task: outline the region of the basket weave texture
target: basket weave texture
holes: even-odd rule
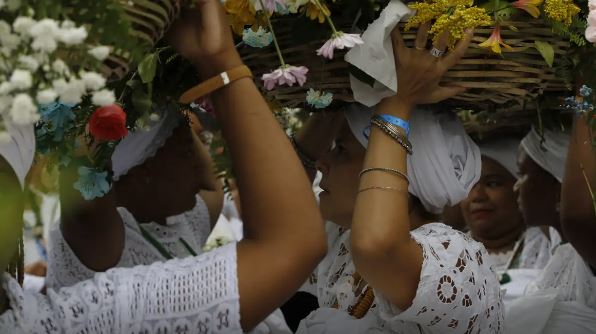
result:
[[[556,76],[554,69],[558,61],[570,49],[570,43],[552,32],[551,28],[537,20],[504,22],[500,34],[511,49],[503,48],[503,56],[496,55],[478,45],[486,40],[492,33],[492,28],[476,29],[471,45],[463,59],[444,76],[444,83],[452,83],[469,88],[466,92],[455,97],[451,102],[457,105],[484,104],[499,105],[532,101],[539,95],[547,91],[566,91],[565,82]],[[318,40],[300,45],[293,43],[291,24],[282,18],[275,21],[276,35],[286,63],[297,66],[302,65],[309,67],[308,82],[302,87],[296,86],[290,87],[282,86],[270,91],[263,90],[268,97],[288,107],[296,107],[304,104],[306,91],[310,88],[331,92],[336,100],[354,102],[349,80],[349,65],[344,60],[345,51],[337,50],[335,58],[331,61],[316,55],[315,51],[326,41]],[[262,49],[258,49],[245,46],[239,49],[243,59],[257,77],[278,67],[279,63],[274,47],[272,45]],[[535,41],[547,42],[552,45],[555,53],[555,61],[553,68],[549,67],[535,46]],[[402,33],[405,43],[412,45],[416,35],[415,30]],[[262,87],[263,81],[258,79],[258,84]],[[512,30],[509,26],[515,26],[517,30]]]

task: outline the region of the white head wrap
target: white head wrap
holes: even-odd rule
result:
[[[4,157],[13,169],[18,178],[22,188],[24,189],[25,179],[32,165],[35,151],[35,140],[34,129],[32,125],[22,126],[16,125],[5,119],[4,122],[7,131],[10,136],[10,140],[7,142],[0,142],[0,156]]]
[[[409,192],[420,199],[425,208],[430,212],[437,214],[442,212],[444,206],[454,206],[467,197],[469,192],[479,179],[481,174],[481,157],[479,148],[466,133],[462,125],[453,114],[434,115],[430,110],[419,110],[412,113],[410,121],[410,140],[413,146],[414,153],[408,157]],[[348,123],[354,135],[365,148],[368,144],[368,139],[364,133],[369,125],[372,114],[372,109],[353,103],[345,112]]]
[[[505,168],[516,180],[518,177],[517,152],[521,140],[511,137],[507,137],[505,138],[501,138],[484,142],[479,145],[482,156],[485,156],[497,162]]]
[[[125,175],[133,168],[144,163],[149,158],[154,156],[160,147],[161,148],[172,134],[174,129],[179,125],[182,117],[179,112],[165,108],[162,111],[159,120],[151,122],[148,130],[141,129],[131,133],[121,140],[121,141],[116,147],[112,157],[112,166],[114,174],[113,178],[115,182],[121,177]]]
[[[561,131],[543,130],[543,135],[542,137],[533,126],[531,130],[521,142],[521,146],[525,151],[537,164],[556,178],[560,182],[562,182],[565,168],[565,164],[570,140],[570,135]]]

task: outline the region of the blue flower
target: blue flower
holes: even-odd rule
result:
[[[323,109],[329,106],[333,99],[333,93],[324,93],[320,91],[316,91],[311,88],[307,93],[306,99],[308,104],[313,107],[317,109]]]
[[[273,39],[272,33],[265,30],[260,26],[256,32],[250,28],[245,29],[243,33],[243,41],[248,45],[252,47],[261,48],[268,46],[272,43]]]
[[[589,87],[585,85],[583,85],[580,89],[580,95],[583,97],[587,97],[591,95],[592,91],[593,90]]]
[[[78,168],[79,179],[73,184],[75,189],[79,190],[85,200],[91,200],[100,197],[104,196],[110,189],[110,185],[107,180],[108,172],[98,172],[97,169],[82,166]]]
[[[64,137],[64,133],[72,129],[74,126],[75,115],[72,111],[73,106],[75,105],[62,103],[54,102],[49,104],[40,106],[41,121],[43,122],[42,129],[44,130],[39,133],[44,135],[52,133],[53,135],[53,141],[57,142],[62,141]]]

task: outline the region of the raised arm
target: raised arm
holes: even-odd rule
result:
[[[585,116],[575,118],[572,136],[568,153],[564,178],[562,186],[561,203],[561,213],[562,227],[565,235],[580,254],[592,267],[596,269],[596,245],[592,239],[596,234],[596,203],[594,199],[596,188],[596,155],[592,143],[594,139],[594,135],[588,126]]]
[[[409,203],[408,184],[405,178],[389,173],[366,173],[360,180],[360,192],[357,198],[352,225],[352,250],[355,264],[358,271],[363,277],[394,305],[403,310],[410,306],[418,288],[423,260],[422,249],[410,236],[411,227],[426,222],[413,221]],[[441,59],[434,58],[424,47],[429,26],[427,24],[420,27],[416,43],[419,47],[415,49],[406,47],[397,27],[392,34],[399,88],[397,95],[383,100],[377,107],[376,114],[388,114],[408,120],[415,105],[438,102],[462,92],[461,87],[440,87],[439,82],[444,73],[458,61],[465,52],[473,34],[468,33],[453,51]],[[403,147],[373,125],[363,168],[388,168],[407,173],[407,153]]]
[[[290,143],[252,80],[244,77],[210,95],[231,153],[241,198],[245,238],[238,246],[238,272],[242,326],[246,330],[251,329],[294,293],[307,278],[326,251],[323,223],[305,172]],[[204,80],[243,64],[234,46],[223,8],[218,0],[198,0],[195,9],[187,11],[185,16],[173,28],[171,38],[180,53],[195,64],[201,79]]]

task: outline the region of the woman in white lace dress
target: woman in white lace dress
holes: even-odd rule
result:
[[[327,224],[330,251],[317,270],[317,292],[320,308],[303,320],[297,333],[414,333],[501,333],[503,325],[503,314],[498,279],[485,261],[486,251],[481,244],[437,221],[435,216],[447,205],[455,205],[464,198],[480,176],[480,152],[453,115],[434,115],[432,111],[420,109],[411,112],[415,105],[440,101],[461,90],[439,87],[438,83],[445,69],[454,65],[467,48],[472,34],[467,35],[454,51],[439,61],[421,46],[426,44],[425,28],[421,28],[417,41],[420,49],[406,48],[397,29],[393,33],[399,86],[398,95],[384,99],[376,108],[375,114],[389,114],[410,121],[413,154],[407,158],[404,147],[371,123],[372,110],[358,105],[351,105],[344,113],[347,122],[342,122],[342,116],[329,117],[330,128],[339,128],[333,149],[321,156],[299,136],[295,139],[304,156],[316,157],[318,169],[322,172],[320,206],[324,217],[332,222]]]
[[[556,245],[551,258],[544,269],[526,290],[525,295],[512,302],[507,308],[507,333],[560,333],[564,331],[571,333],[596,333],[596,277],[593,269],[596,265],[596,251],[593,240],[596,230],[596,218],[590,188],[595,186],[596,161],[591,144],[591,135],[584,117],[577,117],[572,138],[558,130],[544,130],[541,136],[535,128],[522,141],[519,157],[521,177],[519,184],[520,206],[528,224],[539,224],[545,220],[552,223],[562,233],[564,241]],[[544,210],[555,215],[556,220],[544,215]]]
[[[155,263],[149,266],[112,269],[72,286],[57,290],[49,289],[46,295],[24,292],[17,281],[7,274],[3,276],[0,292],[0,333],[238,333],[251,329],[287,299],[310,274],[326,250],[322,221],[308,181],[293,150],[252,80],[245,78],[236,81],[214,92],[211,96],[230,148],[241,194],[243,198],[244,240],[198,256]],[[193,61],[202,80],[243,64],[235,49],[222,6],[218,0],[202,0],[173,26],[173,43],[182,55]],[[33,128],[21,130],[24,139],[0,146],[0,179],[1,185],[0,216],[1,236],[0,249],[0,268],[6,268],[18,250],[17,242],[22,226],[21,183],[32,161]],[[104,209],[113,212],[109,217],[118,217],[113,195],[105,197]],[[270,189],[284,189],[278,193]],[[272,141],[262,141],[263,136]]]
[[[517,204],[517,195],[513,188],[518,176],[517,155],[520,140],[512,137],[499,137],[501,138],[483,142],[479,145],[482,156],[482,174],[478,183],[473,187],[468,196],[461,204],[462,212],[467,225],[470,229],[470,235],[486,247],[489,255],[487,259],[497,273],[502,275],[501,282],[506,284],[510,279],[509,275],[503,275],[509,269],[543,269],[550,257],[550,242],[547,235],[538,227],[527,228]]]

